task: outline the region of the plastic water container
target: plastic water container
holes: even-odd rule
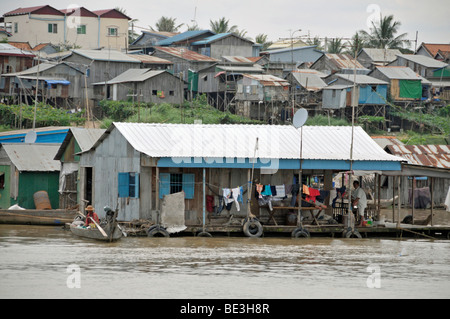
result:
[[[48,194],[46,191],[39,191],[35,193],[34,193],[33,197],[36,209],[37,210],[50,210],[52,209]]]

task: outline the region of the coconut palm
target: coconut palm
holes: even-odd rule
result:
[[[156,29],[156,31],[163,32],[177,32],[180,27],[184,25],[185,24],[182,24],[176,25],[176,18],[174,18],[162,16],[156,23],[155,25]],[[150,26],[151,30],[155,30],[154,28]]]
[[[229,25],[229,20],[228,20],[224,17],[223,17],[218,20],[214,21],[210,20],[210,24],[211,30],[212,31],[217,34],[222,33],[233,33],[238,32],[237,27],[236,25],[230,26]]]
[[[407,33],[404,33],[397,36],[401,22],[395,21],[393,15],[385,16],[380,15],[379,21],[372,21],[372,26],[369,33],[363,30],[361,34],[365,39],[367,43],[368,47],[384,49],[401,49],[410,45],[409,41],[406,39]]]
[[[347,44],[347,49],[346,53],[350,54],[352,57],[355,56],[355,52],[357,55],[359,51],[366,46],[366,44],[364,40],[364,36],[361,35],[360,32],[356,32],[353,36],[351,41],[348,41]]]
[[[336,54],[340,54],[344,48],[344,45],[341,38],[333,38],[328,45],[328,53]]]
[[[268,36],[265,34],[258,34],[255,38],[255,42],[262,45],[261,51],[265,51],[272,43],[273,42],[268,41]]]

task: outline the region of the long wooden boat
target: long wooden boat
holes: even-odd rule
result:
[[[10,210],[0,209],[0,224],[28,225],[60,226],[73,221],[77,214],[77,211],[63,210],[34,210],[30,209],[22,210]]]
[[[109,224],[100,227],[106,232],[106,237],[97,227],[91,228],[87,228],[71,223],[70,225],[70,229],[72,233],[78,236],[97,240],[110,242],[118,240],[123,237],[123,231],[118,227],[117,223]]]

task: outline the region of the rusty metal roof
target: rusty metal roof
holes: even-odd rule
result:
[[[399,156],[405,158],[408,162],[410,164],[433,167],[450,169],[450,145],[387,145],[386,148],[388,152],[394,155]]]
[[[186,60],[200,62],[218,62],[218,60],[198,53],[193,51],[188,50],[184,48],[176,47],[155,47],[156,50],[161,51],[166,53]]]
[[[354,69],[356,65],[356,69],[366,69],[362,64],[353,58],[348,54],[335,54],[325,53],[326,57],[337,67],[340,69]]]
[[[266,74],[243,74],[243,76],[260,82],[261,85],[266,86],[281,86],[285,87],[290,86],[290,83],[286,80],[272,75]]]

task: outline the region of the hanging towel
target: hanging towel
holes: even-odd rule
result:
[[[309,195],[306,196],[306,200],[315,202],[316,201],[316,197],[320,196],[320,191],[316,189],[312,188],[309,188]]]
[[[272,194],[270,185],[265,185],[263,192],[262,191],[261,195],[269,196],[273,195]]]
[[[238,200],[238,198],[240,194],[240,187],[239,187],[232,189],[232,197],[236,203],[236,207],[237,211],[240,211],[240,206]]]
[[[225,205],[229,205],[228,204],[233,202],[234,201],[232,197],[232,193],[231,189],[225,188],[221,189],[223,190],[223,196],[225,203]]]
[[[262,194],[261,194],[263,190],[263,185],[261,184],[256,184],[256,190],[259,195],[259,198],[262,198]]]
[[[284,197],[286,196],[285,187],[284,185],[277,185],[276,187],[275,185],[276,191],[276,196],[279,197]]]
[[[239,192],[238,201],[241,203],[243,203],[243,188],[241,185],[239,188]]]
[[[309,188],[307,185],[303,185],[303,193],[307,195],[310,195]]]

